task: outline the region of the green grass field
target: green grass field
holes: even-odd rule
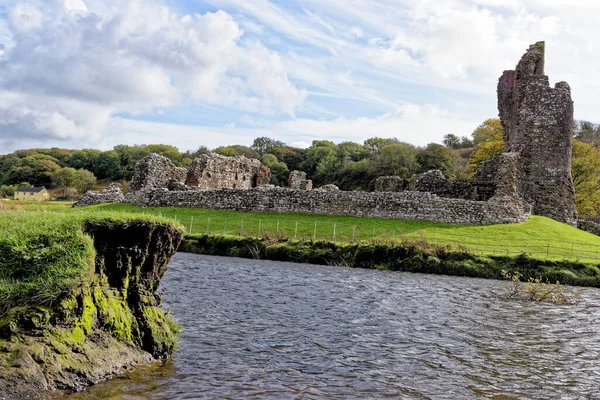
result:
[[[544,217],[534,216],[524,223],[480,226],[460,225],[431,222],[342,216],[283,213],[256,213],[202,209],[196,208],[150,207],[144,208],[126,204],[108,204],[72,209],[69,202],[24,203],[20,202],[19,207],[25,210],[46,210],[52,212],[69,213],[85,211],[113,211],[148,214],[174,218],[186,227],[187,233],[281,238],[285,237],[300,240],[325,240],[338,242],[424,240],[430,243],[451,246],[456,249],[463,249],[482,255],[516,255],[524,253],[536,258],[554,260],[577,260],[590,263],[600,263],[600,237]]]
[[[301,240],[326,240],[340,242],[373,241],[425,240],[431,243],[446,245],[484,255],[517,255],[523,253],[542,259],[563,260],[579,260],[585,262],[593,262],[600,261],[600,237],[588,233],[544,217],[534,216],[524,223],[480,226],[457,225],[432,222],[384,219],[342,216],[297,214],[289,213],[254,213],[188,208],[156,207],[143,208],[127,204],[111,204],[86,207],[87,210],[105,210],[160,215],[176,219],[186,227],[188,233],[282,238],[286,237]]]

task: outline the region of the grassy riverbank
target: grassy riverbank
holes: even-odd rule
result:
[[[524,280],[536,278],[553,283],[559,282],[568,285],[600,287],[600,269],[595,265],[571,261],[557,261],[534,259],[524,255],[514,256],[485,256],[466,251],[456,251],[448,246],[434,245],[420,241],[405,240],[401,243],[337,243],[317,241],[269,240],[258,238],[227,236],[198,235],[187,236],[179,251],[202,254],[305,263],[375,269],[486,278],[491,279],[503,279],[505,272],[520,274]]]
[[[59,213],[28,211],[0,211],[0,398],[42,398],[55,389],[78,390],[118,373],[129,366],[168,356],[176,346],[178,327],[173,319],[160,308],[160,296],[156,291],[169,259],[179,246],[184,229],[172,220],[151,215],[99,212],[95,210]]]
[[[541,260],[569,260],[600,264],[600,237],[544,217],[534,216],[524,223],[477,226],[448,224],[425,221],[415,221],[342,216],[283,213],[253,213],[190,208],[152,207],[144,208],[126,204],[109,204],[84,208],[88,210],[106,210],[159,215],[175,218],[186,227],[186,233],[203,234],[281,239],[294,239],[302,241],[330,241],[338,243],[375,242],[398,243],[405,239],[450,246],[454,249],[484,256],[516,256],[524,253]]]
[[[83,225],[88,224],[103,225],[107,226],[140,222],[172,224],[172,220],[158,216],[109,212],[98,213],[89,211],[65,214],[57,213],[0,211],[0,316],[12,307],[30,305],[45,306],[55,304],[57,300],[73,291],[77,287],[89,281],[94,272],[95,251],[91,237],[83,231]]]

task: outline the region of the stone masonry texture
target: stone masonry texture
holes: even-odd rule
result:
[[[292,212],[312,214],[345,215],[367,217],[390,218],[437,221],[462,224],[487,224],[524,222],[529,216],[529,207],[518,202],[500,201],[489,201],[485,202],[457,199],[442,198],[431,193],[410,191],[394,193],[388,192],[355,192],[335,190],[298,190],[275,187],[268,189],[259,188],[249,189],[225,189],[190,191],[172,191],[162,189],[146,192],[146,196],[140,205],[150,206],[195,207],[226,210],[234,210],[252,212]]]
[[[530,46],[519,62],[515,70],[505,71],[499,80],[497,89],[499,115],[502,122],[506,153],[518,153],[518,180],[515,185],[519,194],[524,200],[532,205],[534,214],[546,216],[575,226],[577,219],[574,190],[571,174],[571,143],[573,131],[573,105],[569,85],[564,82],[557,83],[554,88],[550,87],[548,78],[544,73],[545,46],[543,41]]]
[[[148,190],[168,187],[169,183],[184,183],[185,181],[187,172],[185,168],[176,167],[170,159],[153,153],[140,160],[136,165],[136,171],[129,185],[129,192],[136,192],[142,190]]]
[[[306,179],[306,172],[300,171],[295,170],[295,171],[290,172],[288,179],[288,187],[291,189],[296,189],[311,190],[313,186],[312,180]]]
[[[192,188],[201,189],[233,188],[248,189],[269,184],[270,178],[270,170],[256,159],[250,159],[243,156],[228,157],[212,153],[210,154],[204,154],[194,160],[188,168],[185,181],[185,185]]]
[[[381,176],[375,179],[374,190],[378,192],[399,192],[405,190],[406,185],[403,179],[399,176]]]

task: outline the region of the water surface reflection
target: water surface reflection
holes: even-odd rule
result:
[[[329,398],[387,398],[443,399],[492,398],[497,399],[600,398],[600,314],[598,289],[582,289],[583,303],[575,307],[500,300],[502,289],[500,282],[487,280],[201,256],[181,253],[174,256],[163,282],[167,289],[164,302],[184,328],[179,349],[165,365],[137,369],[124,377],[104,383],[68,398],[107,399],[287,398],[292,399]]]

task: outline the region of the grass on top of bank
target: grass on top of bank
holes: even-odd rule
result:
[[[175,218],[186,227],[187,231],[197,235],[205,234],[256,237],[265,237],[344,242],[389,242],[418,239],[432,244],[447,245],[459,250],[484,255],[501,255],[506,256],[526,254],[538,259],[559,260],[576,260],[596,264],[600,262],[600,237],[545,217],[533,216],[525,222],[516,224],[502,224],[478,226],[407,220],[325,215],[315,215],[291,213],[257,213],[202,209],[196,208],[150,207],[144,208],[128,204],[108,204],[86,207],[89,212],[105,210],[158,215]]]
[[[49,306],[64,296],[72,292],[74,288],[90,279],[94,271],[95,252],[91,238],[82,231],[84,223],[103,225],[123,224],[132,221],[144,221],[160,223],[173,223],[169,219],[151,215],[131,214],[92,210],[64,213],[25,211],[0,211],[0,316],[13,307],[26,305]]]

